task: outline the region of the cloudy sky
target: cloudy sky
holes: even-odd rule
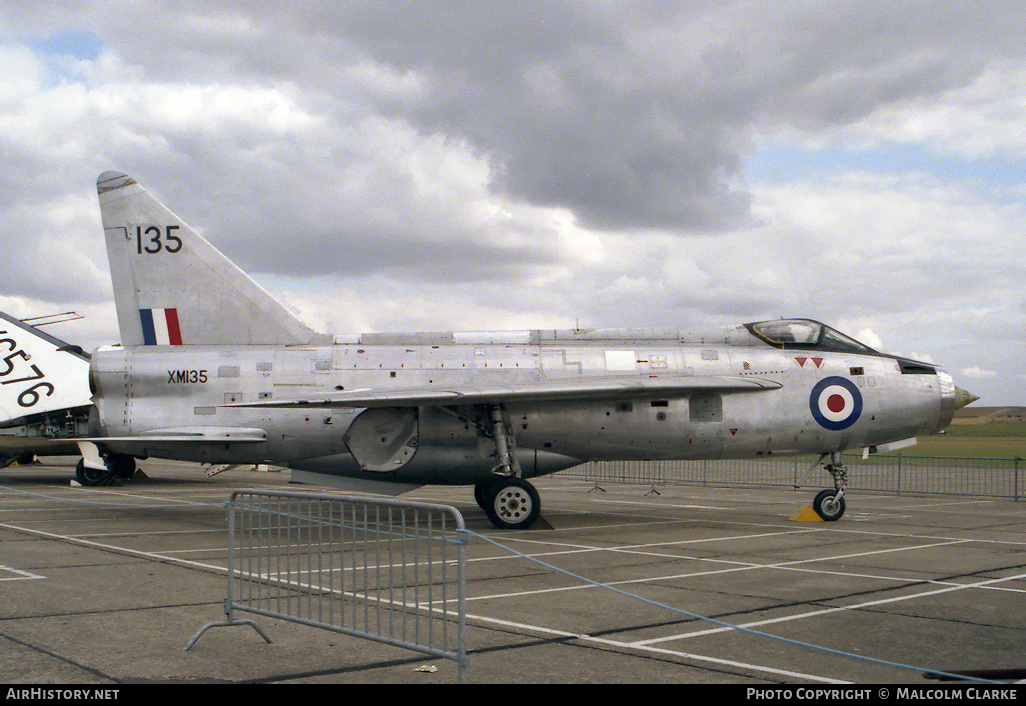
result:
[[[798,316],[822,320],[878,348],[942,364],[985,405],[1026,404],[1024,257],[1026,253],[1026,7],[1018,0],[967,1],[706,0],[641,2],[528,0],[310,3],[47,0],[6,0],[0,8],[0,232],[5,266],[0,277],[0,310],[24,317],[74,310],[86,318],[46,329],[87,348],[119,339],[95,190],[96,175],[110,168],[130,173],[315,328],[324,332],[644,326],[682,327]]]

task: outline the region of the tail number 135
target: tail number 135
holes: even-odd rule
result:
[[[156,254],[161,252],[176,253],[182,249],[183,245],[181,238],[173,233],[181,227],[177,225],[158,226],[154,225],[145,227],[140,225],[136,227],[137,254]]]

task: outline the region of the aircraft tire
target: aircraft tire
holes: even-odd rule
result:
[[[483,488],[481,494],[486,501],[484,507],[486,514],[494,526],[500,529],[528,529],[540,515],[540,496],[531,484],[519,478],[512,477],[499,479]]]
[[[107,485],[111,479],[111,472],[107,469],[95,469],[86,467],[83,460],[79,460],[76,469],[76,481],[83,486],[92,487]]]
[[[822,491],[816,495],[812,505],[815,512],[825,521],[836,521],[844,514],[845,508],[845,501],[844,497],[836,498],[836,490],[827,489]]]
[[[494,484],[486,482],[481,482],[474,485],[474,496],[475,500],[481,509],[487,512],[488,510],[488,497],[490,486]]]
[[[124,480],[132,478],[136,471],[136,461],[134,457],[123,454],[116,454],[108,457],[108,466],[114,477]]]

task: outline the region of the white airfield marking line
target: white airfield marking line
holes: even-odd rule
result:
[[[693,653],[634,644],[596,637],[586,634],[576,633],[524,623],[467,614],[468,623],[472,618],[475,622],[537,633],[550,636],[570,638],[623,650],[636,651],[670,656],[724,666],[791,678],[805,679],[825,683],[850,683],[832,678],[780,669],[751,663],[729,660]]]
[[[682,525],[695,524],[698,520],[691,520],[670,518],[640,522],[628,522],[605,524],[581,525],[574,525],[560,528],[554,527],[550,529],[538,530],[519,530],[525,534],[543,534],[550,535],[569,532],[577,533],[598,530],[612,530],[620,528],[627,528],[631,529],[664,525]],[[581,511],[564,513],[576,517],[589,516],[596,513]],[[549,512],[545,512],[542,516],[547,516]],[[501,532],[496,534],[501,536]]]
[[[702,562],[733,565],[729,568],[690,572],[609,582],[602,582],[607,586],[620,586],[653,582],[718,575],[763,569],[774,569],[794,571],[808,571],[799,567],[804,564],[816,563],[937,547],[962,543],[970,540],[962,540],[909,547],[905,547],[874,551],[798,560],[768,564],[755,564],[733,560],[698,557],[677,556],[673,558]],[[554,588],[467,597],[467,601],[483,600],[497,598],[519,597],[549,593],[600,588],[590,583]],[[861,578],[878,578],[891,581],[907,581],[913,580],[901,577],[878,577],[861,574],[846,574]],[[837,574],[828,570],[810,570],[815,573]],[[545,554],[538,554],[531,557],[546,556]]]
[[[816,610],[789,616],[745,623],[730,627],[721,627],[640,641],[630,644],[635,645],[648,645],[677,640],[687,639],[731,631],[738,627],[751,629],[756,627],[810,618],[835,613],[894,603],[903,602],[973,588],[987,588],[992,584],[1024,578],[1026,574],[1019,575],[983,581],[972,584],[951,586],[907,595],[874,600],[846,606]]]
[[[101,517],[79,517],[75,518],[69,517],[52,518],[36,520],[34,519],[25,519],[7,520],[11,522],[16,522],[20,524],[56,524],[91,523],[114,522],[122,521],[126,518],[119,516]],[[52,511],[52,509],[40,509],[41,512]],[[158,519],[167,519],[165,518],[155,518]]]
[[[1001,592],[1020,593],[1026,594],[1026,589],[1020,589],[998,586],[979,586],[978,588],[985,590],[997,591]],[[1019,577],[1012,577],[1015,578],[1021,578]],[[942,582],[936,582],[939,583],[944,583]]]
[[[65,535],[69,538],[84,538],[121,537],[140,537],[153,536],[176,535],[202,534],[215,533],[226,534],[228,529],[212,529],[198,530],[183,530],[128,532],[94,533]]]
[[[692,572],[656,577],[626,580],[610,583],[606,585],[620,585],[699,576],[762,568],[767,568],[767,565],[720,559],[654,552],[641,552],[636,549],[648,546],[671,546],[716,541],[720,541],[724,538],[710,538],[699,540],[682,540],[678,542],[664,542],[647,544],[631,545],[624,547],[584,547],[561,551],[544,552],[527,555],[527,560],[597,552],[625,553],[630,555],[647,556],[687,561],[735,564],[742,567],[703,572]],[[482,598],[528,595],[532,593],[546,593],[562,590],[575,590],[594,587],[590,585],[546,589],[530,592],[490,595]],[[507,561],[511,558],[519,558],[518,554],[505,554],[496,556],[468,559],[468,564],[499,561]],[[782,533],[772,533],[734,537],[729,539],[747,539],[807,532],[811,530],[794,530]],[[518,541],[540,544],[555,544],[559,546],[568,546],[552,543],[517,538]]]
[[[13,530],[51,539],[66,541],[88,547],[100,549],[142,558],[166,561],[186,566],[218,571],[222,573],[227,572],[226,567],[185,560],[163,554],[132,549],[54,533],[4,523],[0,523],[0,528]]]
[[[46,577],[22,570],[17,569],[3,565],[0,565],[0,571],[16,574],[12,577],[0,577],[0,581],[30,580],[35,579],[45,579]]]
[[[600,552],[607,552],[693,561],[728,561],[701,558],[687,555],[653,552],[643,552],[638,550],[646,547],[675,546],[736,539],[752,539],[808,532],[814,530],[791,530],[777,533],[765,533],[725,538],[709,538],[694,540],[682,540],[674,542],[661,542],[613,547],[597,547],[586,545],[578,545],[521,538],[510,538],[505,541],[517,541],[535,544],[573,547],[562,551],[541,552],[529,554],[527,558],[538,558]],[[512,557],[518,557],[518,554],[503,554],[494,556],[469,559],[468,563],[507,561]],[[750,565],[755,568],[763,565]],[[743,564],[745,562],[727,562]]]
[[[638,551],[645,548],[680,546],[716,542],[772,537],[813,532],[818,530],[806,529],[799,529],[724,537],[719,537],[628,545],[602,547],[590,545],[581,545],[557,542],[549,542],[522,537],[502,538],[509,543],[518,542],[551,546],[572,547],[566,550],[530,554],[529,557],[546,557],[595,552],[608,552],[634,554],[686,560],[704,560],[694,556]],[[506,560],[518,554],[504,554],[491,557],[483,557],[469,561],[487,561]]]
[[[590,545],[580,545],[548,541],[529,538],[513,537],[511,541],[546,545],[567,546],[578,547],[586,550],[605,551],[621,551],[644,548],[677,546],[722,541],[731,541],[816,532],[817,529],[802,528],[804,529],[783,529],[771,532],[763,532],[755,534],[724,536],[661,542],[657,542],[601,547]]]
[[[876,511],[881,511],[885,510],[889,511],[916,510],[928,508],[945,507],[963,507],[969,505],[979,505],[991,503],[993,500],[985,499],[975,499],[971,497],[966,497],[963,499],[956,499],[944,501],[939,500],[935,500],[931,502],[916,502],[913,508],[899,505],[887,506],[880,506]],[[894,500],[894,498],[880,498],[883,500]]]
[[[708,506],[692,504],[670,503],[657,503],[641,501],[635,501],[612,499],[595,499],[590,502],[596,503],[641,506],[648,507],[655,509],[694,509],[717,510],[730,510],[733,508],[722,506]]]
[[[82,487],[75,490],[85,491],[93,495],[121,497],[143,500],[150,502],[156,501],[172,503],[176,503],[192,505],[197,504],[195,500],[182,499],[179,495],[173,496],[168,494],[156,496],[109,489],[89,488]]]

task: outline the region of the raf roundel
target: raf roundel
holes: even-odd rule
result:
[[[823,379],[814,386],[810,396],[810,408],[815,421],[828,430],[843,430],[855,424],[862,412],[863,402],[861,394],[857,387],[849,380],[841,377],[834,376]]]

